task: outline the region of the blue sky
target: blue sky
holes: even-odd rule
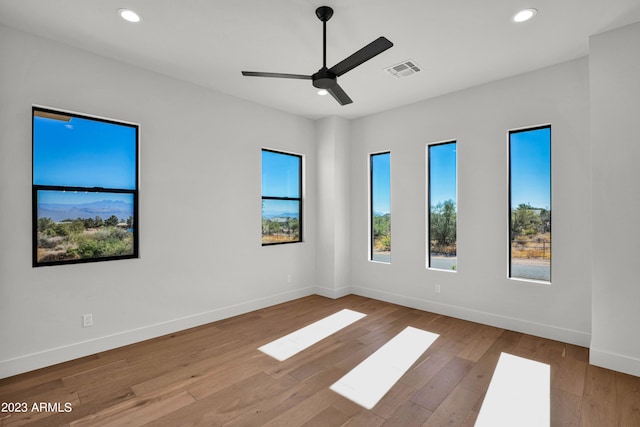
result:
[[[510,138],[511,174],[511,207],[515,208],[522,203],[526,203],[534,207],[551,209],[551,157],[550,128],[542,128],[534,130],[511,133]]]
[[[295,198],[300,197],[300,190],[299,186],[300,174],[300,157],[267,151],[262,150],[262,195],[273,197],[288,197]]]
[[[381,154],[376,154],[371,156],[372,203],[372,209],[374,213],[378,213],[385,214],[390,213],[390,153],[385,153]]]
[[[457,175],[456,154],[457,144],[454,142],[450,143],[429,145],[429,181],[430,201],[431,207],[449,200],[453,200],[456,204],[457,210],[457,192],[456,185]]]
[[[136,189],[136,129],[130,126],[113,124],[94,120],[72,117],[70,121],[66,121],[34,116],[34,169],[33,184],[38,185],[47,185]]]

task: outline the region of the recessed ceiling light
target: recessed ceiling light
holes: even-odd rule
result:
[[[324,96],[328,94],[328,91],[325,89],[322,89],[318,90],[317,94],[321,96]]]
[[[135,23],[140,22],[142,18],[139,14],[132,10],[128,9],[118,9],[118,14],[125,20],[129,22]]]
[[[531,8],[529,9],[524,9],[515,14],[513,18],[513,21],[517,23],[524,22],[529,20],[533,18],[537,13],[537,9]]]

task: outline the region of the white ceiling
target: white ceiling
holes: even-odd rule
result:
[[[0,0],[0,23],[147,69],[285,111],[311,118],[333,115],[355,118],[588,55],[588,36],[640,20],[640,0],[235,0]],[[340,85],[353,100],[353,104],[341,106],[330,96],[318,96],[310,81],[251,77],[243,77],[240,70],[313,74],[322,66],[322,24],[315,15],[315,9],[323,4],[334,8],[334,15],[327,25],[327,67],[333,65],[380,36],[385,36],[395,44],[392,48],[339,78]],[[415,61],[424,70],[405,79],[395,79],[382,70],[408,59]],[[520,8],[538,8],[535,20],[521,24],[511,23],[511,18]],[[122,7],[134,9],[144,17],[140,24],[124,22],[115,12]]]

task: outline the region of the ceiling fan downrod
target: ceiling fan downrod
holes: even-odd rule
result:
[[[328,6],[322,6],[316,9],[316,16],[322,21],[323,25],[323,69],[326,69],[326,24],[329,19],[333,16],[333,9]]]
[[[333,73],[329,72],[326,65],[327,61],[327,48],[326,50],[327,42],[326,31],[327,22],[333,15],[333,9],[328,6],[322,6],[316,9],[316,15],[323,24],[323,67],[316,73],[312,75],[312,82],[313,86],[319,89],[329,89],[333,87],[337,84],[337,76]]]

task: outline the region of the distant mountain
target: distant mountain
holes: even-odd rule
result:
[[[38,205],[38,218],[47,217],[56,222],[62,221],[66,219],[89,218],[94,218],[99,215],[103,220],[115,215],[119,219],[127,219],[133,215],[133,204],[121,201],[105,200],[81,204],[66,204],[44,203]]]
[[[267,212],[263,212],[263,218],[267,219],[278,218],[298,218],[298,213],[286,212],[281,212],[269,211]]]

